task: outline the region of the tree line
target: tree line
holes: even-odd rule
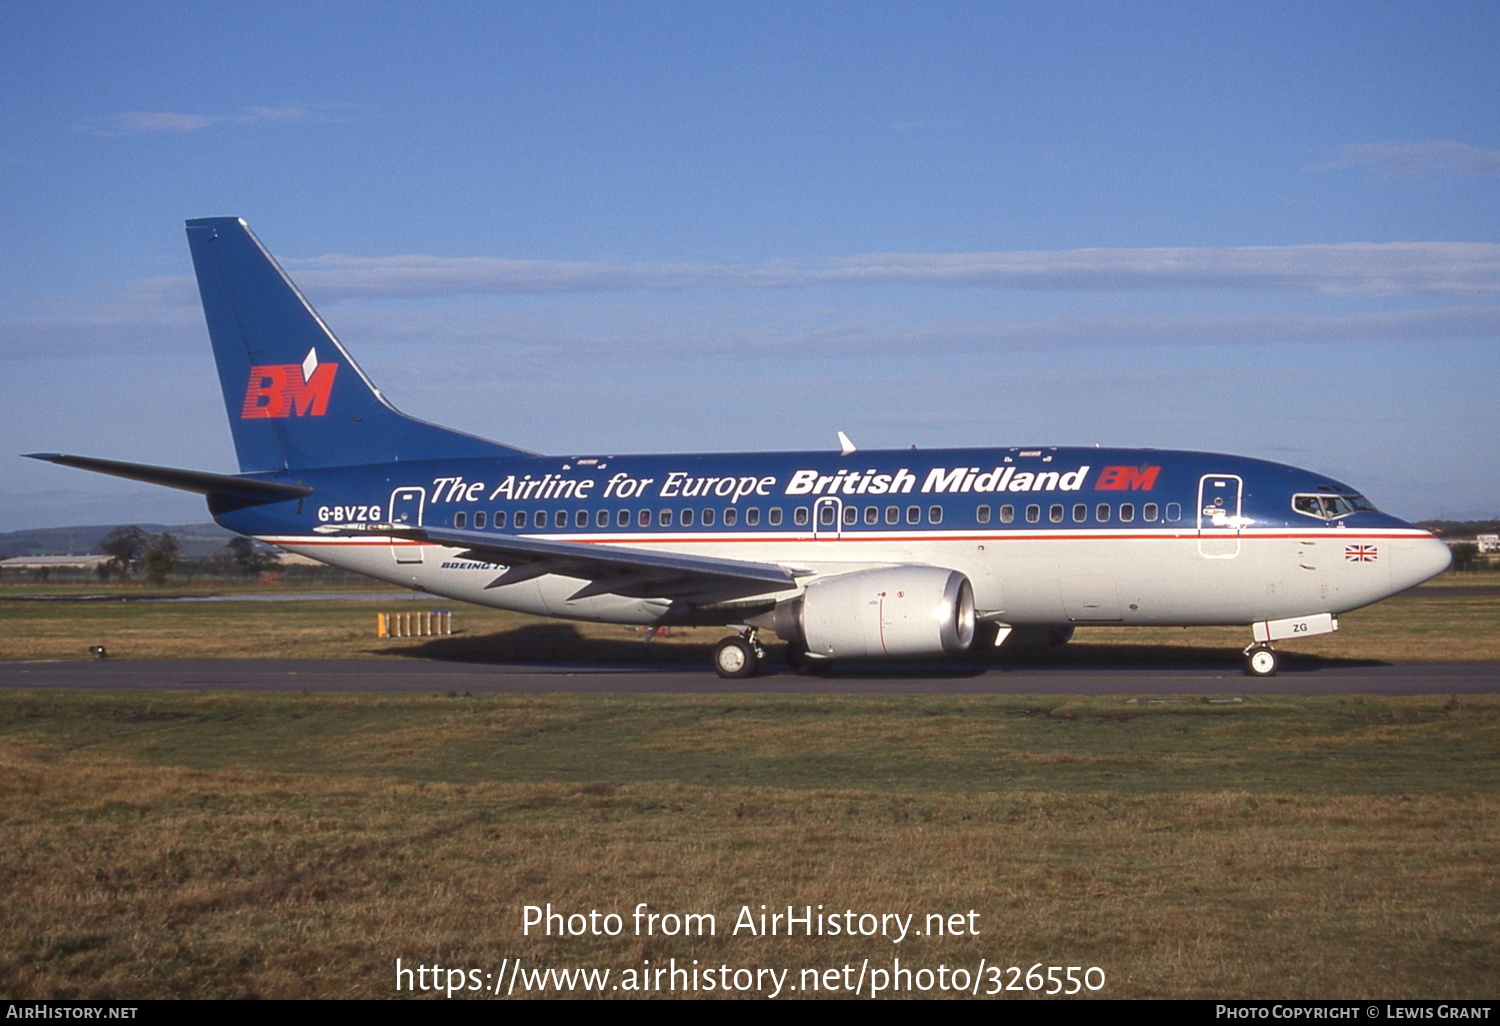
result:
[[[98,551],[110,558],[98,566],[97,574],[105,580],[115,576],[128,577],[142,571],[153,584],[164,584],[169,576],[178,572],[184,565],[180,542],[168,532],[149,534],[137,526],[114,527],[98,544]],[[236,536],[227,543],[225,555],[219,559],[220,569],[248,577],[253,577],[278,566],[275,556],[256,551],[252,539]]]

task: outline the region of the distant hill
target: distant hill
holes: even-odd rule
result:
[[[109,524],[31,529],[0,534],[0,559],[23,555],[83,555],[99,552],[98,542],[117,526],[133,526]],[[212,523],[169,525],[141,523],[136,525],[149,534],[170,533],[178,540],[184,557],[192,559],[223,555],[226,544],[235,534]]]

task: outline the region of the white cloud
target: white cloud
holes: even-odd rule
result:
[[[1500,150],[1477,148],[1464,143],[1447,140],[1434,140],[1421,142],[1384,142],[1341,146],[1332,160],[1308,166],[1307,170],[1318,172],[1364,167],[1385,178],[1414,179],[1437,175],[1462,175],[1471,176],[1500,174]]]
[[[318,258],[294,273],[318,307],[343,298],[330,326],[361,350],[368,346],[407,350],[411,346],[466,347],[544,363],[560,354],[723,359],[880,353],[960,352],[1303,342],[1311,344],[1383,341],[1500,340],[1500,306],[1460,303],[1410,310],[1340,310],[1292,313],[1241,311],[1188,314],[1179,295],[1172,309],[1142,317],[1136,310],[1079,315],[1065,296],[1059,313],[1022,316],[1002,310],[931,314],[897,294],[853,304],[787,294],[772,302],[708,295],[586,303],[567,299],[568,293],[640,292],[892,284],[1002,288],[1021,278],[1026,287],[1143,289],[1258,281],[1267,295],[1286,290],[1371,293],[1495,294],[1500,246],[1417,244],[1390,247],[1299,247],[1253,251],[1081,251],[1071,254],[894,255],[845,260],[836,269],[740,268],[677,265],[625,266],[425,257],[372,259]],[[183,275],[138,279],[113,295],[89,298],[63,297],[0,311],[0,357],[11,361],[124,354],[197,353],[206,338],[194,280]],[[559,293],[555,301],[506,299],[517,294]]]
[[[891,125],[891,130],[898,132],[944,132],[960,128],[959,122],[937,119],[898,122]]]
[[[214,123],[215,119],[201,115],[169,112],[124,112],[111,115],[99,129],[97,134],[114,135],[123,135],[152,132],[166,132],[183,133],[201,130]]]
[[[222,124],[281,124],[333,120],[343,105],[283,105],[279,106],[253,106],[222,114],[205,114],[159,111],[136,111],[115,113],[83,128],[96,135],[115,137],[152,133],[167,133],[186,134]]]
[[[1466,340],[1500,341],[1500,307],[1462,307],[1333,315],[1273,314],[1055,316],[1018,321],[991,316],[917,316],[885,308],[851,310],[702,306],[670,308],[622,305],[516,310],[477,306],[444,309],[441,313],[358,308],[343,311],[337,328],[357,350],[399,365],[416,349],[439,351],[463,366],[499,360],[526,365],[530,371],[574,365],[574,361],[738,361],[843,359],[883,356],[920,356],[1185,347],[1231,348],[1286,343],[1314,346],[1390,343],[1419,344]]]
[[[496,295],[816,288],[864,286],[928,286],[982,289],[1085,290],[1219,289],[1378,295],[1435,294],[1478,296],[1500,294],[1500,243],[1348,243],[1279,247],[1099,249],[942,254],[904,253],[858,255],[815,262],[748,264],[640,264],[523,260],[481,257],[443,258],[418,255],[368,258],[333,255],[287,263],[307,290],[330,300],[352,296],[421,297],[492,294]]]

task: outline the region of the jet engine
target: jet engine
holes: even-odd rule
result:
[[[820,659],[851,659],[956,654],[966,651],[974,639],[976,626],[973,589],[965,574],[938,567],[909,566],[853,572],[812,581],[799,598],[776,608],[773,628],[790,643],[803,645],[810,656]]]

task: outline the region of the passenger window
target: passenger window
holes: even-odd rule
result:
[[[943,516],[943,509],[939,506],[930,506],[928,513],[928,518],[930,523],[935,524],[941,524]]]
[[[1174,502],[1167,505],[1166,514],[1166,519],[1170,522],[1177,522],[1181,516],[1181,508],[1180,504]]]
[[[643,527],[649,527],[651,524],[651,514],[649,510],[641,509],[638,514],[637,519],[638,526]]]
[[[516,511],[514,519],[514,526],[519,529],[527,527],[527,515],[526,511]]]
[[[758,526],[760,519],[760,510],[756,507],[750,507],[745,512],[745,522],[747,526]]]
[[[878,525],[879,521],[879,511],[878,507],[871,506],[864,509],[864,520],[867,525]]]
[[[1029,523],[1036,523],[1040,521],[1040,506],[1033,504],[1026,507],[1025,519]]]
[[[797,526],[806,526],[809,522],[809,512],[807,507],[799,507],[795,509],[794,517],[794,521]]]
[[[715,511],[711,508],[707,508],[702,511],[701,523],[705,526],[712,526],[715,521]]]
[[[783,519],[783,512],[781,508],[771,508],[768,512],[768,523],[772,526],[781,526]]]
[[[1078,503],[1073,506],[1072,515],[1073,522],[1086,522],[1088,510],[1086,504]]]
[[[495,511],[493,517],[493,525],[495,529],[502,529],[506,527],[507,517],[506,511]]]
[[[856,523],[858,518],[858,510],[853,505],[844,507],[843,515],[843,522],[847,525],[852,525]]]
[[[620,509],[616,515],[616,525],[621,528],[629,527],[630,522],[630,511],[626,509]]]
[[[694,522],[694,512],[690,507],[681,511],[681,526],[691,526]]]
[[[1014,506],[1008,504],[1001,506],[999,520],[1004,523],[1010,523],[1014,521],[1015,511]]]
[[[723,512],[722,521],[725,526],[732,526],[736,524],[738,519],[737,510],[732,508],[726,508]]]
[[[454,527],[460,529],[465,528],[467,516],[465,512],[456,512],[454,518]]]
[[[1053,523],[1061,523],[1064,517],[1064,510],[1062,504],[1052,504],[1049,508],[1049,520]]]
[[[596,512],[595,521],[596,528],[607,528],[609,524],[609,514],[607,510],[600,510]]]
[[[483,511],[479,511],[475,513],[474,520],[474,527],[477,529],[482,529],[486,526],[487,518],[487,514]]]
[[[1101,523],[1106,523],[1110,520],[1111,508],[1109,504],[1105,503],[1099,503],[1096,508],[1096,520]]]
[[[668,527],[672,525],[673,521],[673,515],[672,511],[663,509],[658,511],[658,525],[664,527]]]
[[[894,506],[887,506],[885,513],[885,522],[890,525],[895,525],[899,523],[900,517],[899,507]]]
[[[920,523],[921,512],[919,506],[908,506],[906,515],[907,523],[915,525]]]
[[[989,523],[991,515],[991,508],[987,505],[980,505],[976,511],[976,522],[980,524],[985,524]]]
[[[819,508],[819,522],[820,526],[832,526],[835,522],[835,507],[831,504],[825,504]]]
[[[1142,509],[1142,515],[1144,521],[1151,522],[1156,522],[1159,518],[1159,506],[1155,503],[1145,503]]]
[[[1122,503],[1119,512],[1119,519],[1123,522],[1128,523],[1134,521],[1135,511],[1133,503]]]
[[[586,528],[588,525],[588,513],[584,510],[578,510],[575,514],[575,526],[578,528]]]

